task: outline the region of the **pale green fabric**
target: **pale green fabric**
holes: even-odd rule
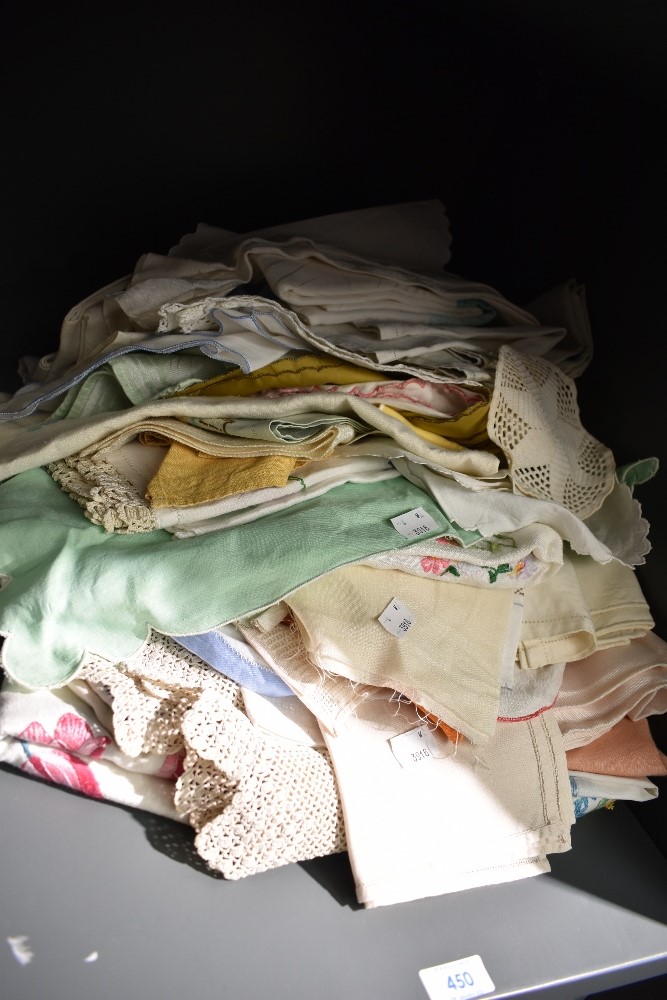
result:
[[[401,548],[411,544],[394,529],[389,519],[422,505],[439,527],[431,536],[446,532],[449,522],[426,494],[402,477],[371,484],[345,484],[318,498],[258,520],[249,529],[244,526],[178,541],[162,530],[140,535],[109,534],[86,519],[77,504],[64,494],[43,469],[23,473],[0,486],[0,573],[12,578],[0,593],[0,632],[8,637],[2,650],[3,664],[10,676],[27,687],[56,687],[69,681],[77,672],[86,651],[117,662],[138,651],[152,627],[167,634],[193,634],[206,631],[270,605],[304,584],[338,567],[392,547]]]
[[[199,351],[192,353],[182,351],[175,354],[162,355],[145,352],[136,352],[112,358],[100,368],[88,375],[86,379],[70,388],[49,419],[54,420],[71,419],[119,410],[146,402],[163,392],[190,379],[205,380],[235,367],[205,356]]]

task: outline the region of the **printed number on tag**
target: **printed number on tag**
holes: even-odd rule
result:
[[[479,955],[475,955],[467,958],[421,970],[419,976],[431,1000],[468,1000],[485,995],[494,991],[495,987]]]
[[[434,749],[431,742],[431,734],[426,726],[421,726],[389,739],[389,743],[395,758],[403,768],[412,767],[425,761],[434,759]]]
[[[401,637],[407,633],[414,621],[414,616],[408,607],[401,601],[397,598],[394,598],[378,618],[378,620],[388,632],[397,637]]]
[[[397,531],[407,538],[414,538],[438,530],[438,526],[429,513],[424,508],[420,507],[390,519],[391,523]]]

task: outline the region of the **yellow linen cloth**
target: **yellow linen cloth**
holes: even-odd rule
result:
[[[453,450],[460,450],[490,445],[486,429],[489,406],[489,402],[480,402],[472,405],[453,418],[447,419],[436,419],[408,411],[400,412],[385,404],[380,405],[380,410],[409,427],[419,436],[430,443]]]
[[[360,382],[378,381],[378,373],[362,367],[342,362],[329,357],[308,354],[289,358],[281,358],[248,374],[238,369],[183,389],[173,395],[248,396],[270,389],[331,384],[344,385]]]
[[[297,464],[297,459],[291,456],[272,455],[251,457],[217,457],[208,455],[173,441],[157,472],[149,482],[145,497],[152,507],[188,507],[217,500],[230,495],[272,487],[284,487]]]

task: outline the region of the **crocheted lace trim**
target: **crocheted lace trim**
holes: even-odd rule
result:
[[[507,457],[515,490],[528,495],[557,502],[583,519],[599,509],[615,483],[615,463],[611,451],[590,435],[581,425],[574,383],[559,368],[543,358],[532,357],[504,346],[500,349],[493,394],[489,413],[488,432]]]
[[[325,748],[286,744],[255,729],[245,714],[240,686],[208,667],[203,661],[167,637],[154,633],[142,650],[123,663],[114,664],[99,657],[90,657],[82,669],[82,679],[104,688],[111,698],[116,742],[131,757],[154,750],[165,754],[185,750],[184,770],[175,787],[175,808],[196,829],[195,848],[210,867],[232,880],[282,865],[346,850],[342,810],[330,756]]]
[[[48,470],[54,479],[68,495],[78,502],[89,520],[102,526],[107,532],[134,533],[152,531],[159,526],[147,503],[130,482],[108,462],[74,456],[48,464]]]

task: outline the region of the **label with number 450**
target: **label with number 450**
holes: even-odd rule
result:
[[[479,955],[466,958],[421,970],[419,976],[431,1000],[468,1000],[485,995],[494,991],[495,987]]]

